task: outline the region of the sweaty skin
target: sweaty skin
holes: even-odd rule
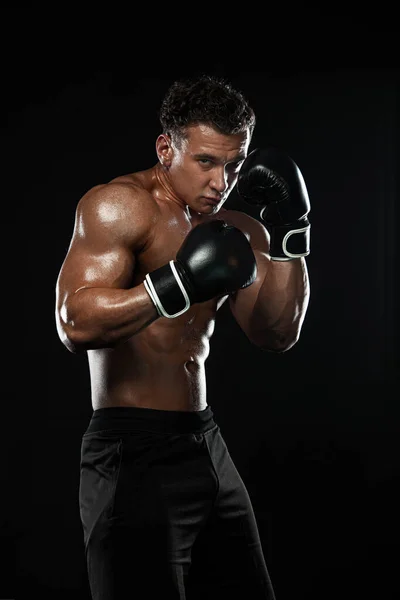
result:
[[[143,284],[146,274],[174,259],[188,232],[198,224],[210,219],[220,219],[241,229],[248,237],[256,255],[258,272],[256,282],[230,297],[232,313],[252,342],[259,344],[251,325],[251,314],[270,263],[268,255],[268,235],[264,227],[250,216],[237,211],[225,210],[222,206],[236,182],[240,165],[248,150],[249,133],[226,136],[205,125],[189,127],[187,140],[179,151],[165,134],[158,137],[156,145],[160,162],[150,169],[116,178],[108,183],[94,187],[85,194],[78,204],[71,243],[57,280],[56,293],[56,320],[59,337],[71,352],[87,352],[90,373],[92,404],[93,409],[116,406],[133,406],[165,410],[200,411],[207,407],[205,364],[210,348],[210,339],[214,331],[216,313],[229,296],[224,296],[191,306],[188,311],[174,319],[160,318]],[[284,266],[280,278],[282,286],[288,277],[288,267]],[[216,159],[208,162],[206,155]],[[214,204],[210,197],[220,199]]]

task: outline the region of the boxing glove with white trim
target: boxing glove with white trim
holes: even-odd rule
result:
[[[237,183],[237,189],[239,196],[248,203],[254,206],[263,206],[260,216],[270,234],[270,255],[272,260],[281,261],[286,261],[305,256],[310,253],[310,223],[307,217],[310,210],[310,204],[307,189],[301,171],[297,165],[288,155],[276,148],[270,147],[262,149],[255,149],[247,156],[240,170]]]
[[[256,260],[249,241],[243,232],[235,227],[227,224],[222,220],[218,219],[204,222],[198,225],[189,232],[176,255],[176,259],[147,274],[144,281],[144,285],[160,316],[174,318],[187,311],[192,304],[206,301],[218,296],[228,294],[251,285],[255,280],[257,273]]]

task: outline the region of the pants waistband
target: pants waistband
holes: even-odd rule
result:
[[[104,430],[121,430],[125,431],[142,429],[143,430],[158,432],[185,433],[199,433],[207,431],[216,425],[211,407],[207,406],[203,411],[168,411],[155,409],[136,407],[113,407],[97,409],[93,413],[85,434],[91,433]]]

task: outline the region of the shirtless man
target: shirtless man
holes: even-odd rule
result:
[[[229,598],[274,599],[274,594],[264,558],[251,501],[230,456],[206,396],[205,363],[218,309],[228,300],[232,314],[251,342],[264,351],[285,352],[297,342],[308,305],[309,285],[305,257],[309,252],[308,196],[302,175],[291,159],[275,149],[249,150],[256,117],[242,94],[225,81],[206,76],[174,83],[167,92],[160,110],[161,132],[156,141],[157,164],[147,170],[125,175],[91,189],[79,200],[71,243],[59,274],[56,289],[56,324],[61,341],[71,352],[87,354],[90,374],[93,415],[82,440],[79,500],[91,593],[93,600]],[[243,199],[262,208],[259,221],[242,212],[222,208],[236,182]]]

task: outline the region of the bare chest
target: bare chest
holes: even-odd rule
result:
[[[136,263],[135,276],[137,280],[135,283],[139,283],[144,278],[147,273],[152,271],[175,259],[177,253],[185,238],[193,226],[184,215],[180,216],[171,214],[159,219],[152,231],[148,242],[143,250],[136,258]]]
[[[174,319],[160,318],[142,332],[139,337],[150,351],[163,352],[178,352],[193,354],[200,358],[208,353],[208,342],[214,331],[216,313],[227,297],[218,297],[206,302],[193,305],[187,312]],[[198,222],[191,222],[185,214],[176,214],[166,210],[155,226],[150,239],[144,250],[136,258],[136,267],[134,275],[134,285],[140,284],[148,273],[175,259],[178,251],[189,232],[196,226]],[[223,217],[211,216],[202,219],[214,219]]]

